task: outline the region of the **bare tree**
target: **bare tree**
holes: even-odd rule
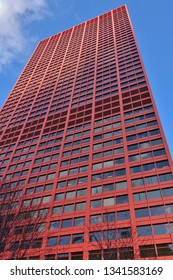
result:
[[[128,226],[125,224],[118,225],[116,221],[111,219],[110,213],[105,214],[104,224],[96,218],[96,221],[92,220],[92,225],[88,228],[89,234],[90,247],[94,250],[93,253],[93,258],[100,258],[103,260],[120,259],[141,259],[140,254],[140,250],[144,245],[144,248],[148,244],[152,243],[152,237],[148,235],[148,230],[144,228],[139,232],[135,225]],[[156,256],[148,253],[146,258],[156,259]],[[143,255],[143,259],[145,258]],[[140,249],[139,245],[140,244]],[[95,253],[95,257],[94,256]]]
[[[20,259],[25,258],[27,250],[31,248],[40,249],[42,241],[41,234],[43,230],[45,225],[45,221],[47,213],[47,209],[40,209],[39,205],[35,206],[30,206],[17,208],[16,205],[17,205],[13,197],[11,197],[5,201],[5,203],[1,200],[0,207],[0,259]]]

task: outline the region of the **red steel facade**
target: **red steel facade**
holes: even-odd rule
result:
[[[35,247],[29,240],[22,240],[21,231],[16,232],[15,246],[28,249],[24,258],[33,259],[102,259],[107,249],[105,241],[106,231],[112,230],[115,235],[117,249],[113,258],[133,258],[136,251],[139,258],[173,259],[173,169],[171,157],[157,111],[126,6],[122,6],[44,40],[39,43],[4,105],[1,111],[0,120],[0,180],[1,217],[5,215],[9,206],[9,197],[13,200],[11,212],[20,212],[20,223],[25,223],[29,209],[35,210],[33,225],[37,223],[42,211],[47,214],[38,233]],[[130,252],[124,256],[124,247],[129,247]],[[7,255],[11,244],[5,244]],[[20,228],[16,221],[12,226]],[[98,241],[94,235],[101,234]],[[99,243],[102,238],[103,247]]]

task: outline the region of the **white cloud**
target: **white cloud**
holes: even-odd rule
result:
[[[0,71],[6,66],[12,62],[15,58],[17,56],[24,51],[29,42],[28,41],[32,42],[32,38],[26,38],[26,34],[25,29],[32,21],[41,19],[45,15],[46,15],[48,10],[47,5],[47,0],[0,0]]]

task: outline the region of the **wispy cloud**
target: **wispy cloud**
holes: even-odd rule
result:
[[[3,68],[11,63],[15,58],[17,56],[24,51],[28,43],[32,41],[32,38],[26,38],[26,32],[25,30],[30,23],[36,20],[42,19],[48,12],[48,8],[47,6],[48,0],[0,0],[0,70],[2,71]]]

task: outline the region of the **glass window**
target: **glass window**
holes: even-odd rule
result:
[[[127,188],[127,182],[125,181],[121,182],[116,183],[116,190],[125,189]]]
[[[49,211],[46,207],[45,209],[41,209],[39,212],[39,217],[46,217],[48,215],[48,211]]]
[[[168,188],[162,189],[162,192],[164,197],[169,196],[173,196],[173,188],[171,187],[172,188]]]
[[[125,161],[125,159],[123,158],[117,158],[119,159],[115,159],[114,162],[115,165],[123,164]]]
[[[31,248],[41,248],[42,244],[42,239],[34,239],[36,240],[32,240],[31,243]]]
[[[138,149],[138,144],[136,144],[128,146],[128,151],[130,151]]]
[[[161,206],[156,206],[150,207],[150,212],[152,217],[153,216],[164,215],[165,213],[165,211],[164,206],[160,205]]]
[[[107,198],[103,199],[103,206],[111,206],[115,204],[115,200],[113,196],[112,198]]]
[[[131,238],[131,228],[121,228],[123,229],[118,229],[118,237],[119,239],[124,238]]]
[[[157,176],[152,176],[145,178],[146,185],[147,184],[153,184],[158,182],[158,180]]]
[[[49,156],[47,156],[43,158],[43,162],[50,161],[51,159],[51,157]],[[40,160],[41,160],[41,159],[40,158]]]
[[[145,226],[141,226],[137,227],[138,236],[151,236],[152,234],[152,230],[151,225],[147,225]]]
[[[146,193],[144,192],[140,192],[142,193],[137,193],[133,194],[133,198],[135,202],[138,201],[146,200]]]
[[[157,247],[158,256],[172,256],[173,254],[173,244],[171,243],[169,244],[158,244],[156,245]]]
[[[36,187],[35,191],[36,193],[41,192],[43,191],[44,187],[42,186],[38,186],[40,187]]]
[[[173,214],[173,204],[169,204],[165,206],[166,208],[166,213],[169,214]]]
[[[77,217],[79,218],[74,218],[74,226],[81,226],[85,225],[85,217]]]
[[[152,146],[158,145],[163,143],[162,139],[156,139],[151,141]],[[158,132],[159,134],[159,131]]]
[[[64,236],[60,236],[60,237],[59,245],[63,245],[61,246],[66,245],[70,244],[70,235],[66,235]]]
[[[13,209],[17,208],[19,203],[17,202],[12,202],[11,205],[11,209]]]
[[[53,211],[52,214],[58,214],[62,213],[62,206],[56,206],[58,207],[53,207]]]
[[[148,140],[147,142],[139,143],[139,148],[143,149],[144,148],[150,147],[150,142]]]
[[[35,177],[33,177],[29,179],[29,183],[33,183],[37,181],[37,178]]]
[[[70,169],[70,174],[77,174],[78,172],[78,168],[74,168]]]
[[[59,173],[59,177],[67,176],[68,174],[68,170],[63,170],[65,171],[60,171]]]
[[[78,211],[85,210],[86,206],[86,202],[79,202],[81,203],[76,203],[76,211]]]
[[[142,167],[140,166],[133,166],[135,167],[131,167],[130,170],[131,174],[135,173],[142,172]]]
[[[118,169],[120,170],[115,170],[115,175],[118,176],[122,176],[126,175],[126,169]]]
[[[100,199],[96,200],[91,201],[91,208],[97,208],[102,206],[102,200]]]
[[[72,192],[67,192],[66,195],[66,199],[73,198],[75,197],[76,192],[74,191],[70,191]]]
[[[164,234],[169,234],[170,232],[168,224],[155,224],[157,225],[153,225],[154,233],[155,235]]]
[[[159,175],[159,178],[160,182],[165,182],[166,181],[173,180],[173,175],[170,173],[166,173],[168,174],[163,174]]]
[[[142,246],[139,246],[140,253],[140,257],[142,258],[151,257],[156,257],[156,253],[155,250],[154,245],[146,245]]]
[[[22,193],[22,191],[16,191],[15,193],[15,197],[19,197]]]
[[[72,180],[68,180],[68,186],[75,186],[77,184],[76,179],[70,179]]]
[[[143,165],[143,170],[146,171],[155,170],[155,164],[154,163],[151,163]]]
[[[96,159],[102,157],[102,153],[100,152],[101,153],[97,153],[93,155],[93,159]]]
[[[112,222],[116,220],[115,213],[113,212],[109,213],[105,213],[103,216],[103,221],[106,223]]]
[[[63,157],[71,155],[70,154],[70,152],[68,151],[63,153]]]
[[[30,199],[28,200],[24,200],[22,204],[23,207],[29,206],[31,201]]]
[[[75,211],[74,210],[74,204],[69,204],[71,205],[65,205],[64,208],[64,213],[71,212]]]
[[[140,209],[135,209],[135,214],[136,218],[148,217],[149,216],[149,212],[148,208],[138,208]]]
[[[116,233],[115,229],[107,229],[109,230],[104,230],[103,233],[103,239],[106,240],[110,241],[111,240],[115,240],[116,238]]]
[[[80,149],[76,149],[72,151],[72,155],[74,155],[80,153]],[[67,153],[66,156],[70,155],[70,151],[68,155]]]
[[[154,156],[158,156],[165,155],[166,154],[165,149],[159,149],[161,150],[157,150],[153,151]]]
[[[50,202],[51,196],[46,196],[42,198],[42,203],[46,203]]]
[[[142,186],[144,185],[144,179],[142,178],[138,179],[136,179],[132,180],[132,185],[133,187]]]
[[[73,234],[72,237],[72,244],[77,244],[85,242],[84,241],[84,234],[82,233],[78,233],[80,234]]]
[[[95,163],[97,164],[93,164],[93,168],[91,169],[95,170],[103,168],[102,167],[102,163]]]
[[[69,258],[69,254],[67,253],[61,253],[63,254],[58,254],[57,257],[58,260],[68,260]]]
[[[156,162],[156,167],[158,168],[162,168],[170,166],[169,165],[168,161],[167,160],[165,161]]]
[[[77,191],[77,197],[84,196],[86,195],[86,189],[81,189]]]
[[[62,228],[65,228],[72,227],[72,219],[65,219],[67,220],[63,220],[62,223]]]
[[[78,179],[78,184],[81,184],[86,183],[88,178],[86,177],[81,177],[79,178]]]
[[[93,187],[91,191],[93,195],[94,194],[101,193],[102,191],[102,186],[96,186],[98,187]]]
[[[129,160],[130,162],[140,160],[140,155],[138,154],[139,155],[135,155],[129,156]]]
[[[45,187],[45,191],[51,190],[53,188],[53,184],[47,184]]]
[[[56,246],[58,242],[58,237],[49,237],[47,241],[47,247]]]
[[[34,188],[29,188],[31,189],[26,189],[26,194],[30,194],[34,192]]]
[[[112,155],[112,150],[108,150],[108,151],[103,152],[104,157]],[[101,155],[102,157],[102,154]]]
[[[40,168],[38,167],[32,169],[32,173],[37,173],[38,172]]]
[[[107,172],[103,173],[103,179],[106,179],[114,177],[113,171],[109,171],[111,172]]]
[[[124,152],[124,148],[122,147],[120,148],[118,148],[114,149],[114,154],[116,155]],[[115,162],[115,164],[116,164],[116,163]]]
[[[25,240],[21,242],[20,248],[21,250],[24,249],[29,249],[30,245],[30,241],[29,240]]]
[[[39,232],[43,232],[45,229],[45,223],[39,223],[38,225],[37,223],[35,230]]]
[[[46,175],[42,175],[38,177],[38,181],[42,181],[46,180]]]
[[[50,224],[50,230],[54,230],[59,228],[60,226],[60,221],[56,220],[58,221],[52,221]]]
[[[58,193],[60,194],[56,194],[55,197],[55,201],[59,200],[63,200],[64,198],[64,193]]]
[[[123,142],[123,139],[121,138],[116,139],[114,140],[114,144],[119,144]]]
[[[24,170],[23,172],[22,170],[21,176],[28,174],[28,170]]]
[[[15,227],[15,233],[17,236],[18,234],[22,234],[23,231],[23,227],[19,226],[18,227]],[[0,249],[0,252],[1,252],[1,249]],[[0,248],[2,248],[0,247]]]
[[[148,191],[147,193],[148,199],[159,198],[161,198],[161,191],[159,190],[156,190],[152,191]]]
[[[81,157],[80,158],[80,162],[83,162],[88,160],[89,158],[89,156],[83,156]]]
[[[141,158],[143,159],[152,158],[152,152],[149,152],[141,154]]]
[[[105,147],[110,146],[112,145],[112,141],[107,141],[103,143],[104,148]],[[100,148],[102,148],[102,143],[101,146]]]
[[[75,253],[71,253],[71,260],[83,260],[83,252],[73,252]]]
[[[67,166],[69,164],[69,160],[66,160],[61,162],[61,166]]]
[[[92,175],[92,181],[95,181],[103,179],[102,178],[102,174],[94,174],[96,175]]]
[[[80,167],[79,171],[82,172],[87,172],[88,170],[88,166],[83,166],[81,167]]]
[[[96,215],[90,216],[90,223],[93,224],[97,224],[102,222],[102,215],[100,214],[98,215]]]
[[[126,220],[130,219],[130,211],[128,210],[124,210],[126,211],[121,211],[117,212],[117,220]]]
[[[128,141],[136,140],[136,135],[129,135],[131,136],[127,136],[127,141]]]
[[[116,199],[116,204],[119,204],[128,203],[128,195],[123,195],[121,196],[117,196]]]
[[[89,254],[89,260],[101,260],[101,251],[90,251]]]
[[[58,182],[57,187],[58,188],[62,188],[66,186],[66,181],[61,181],[63,182]]]
[[[114,184],[112,183],[110,184],[104,185],[103,188],[103,192],[111,191],[114,190]]]
[[[41,198],[39,196],[38,198],[34,198],[32,201],[32,205],[40,204],[41,202]]]
[[[114,163],[113,160],[109,160],[111,161],[107,161],[103,163],[103,166],[104,168],[113,166]]]
[[[102,148],[102,143],[98,143],[100,144],[96,144],[93,146],[94,150],[96,150]]]
[[[102,232],[100,231],[93,231],[95,232],[90,232],[89,237],[89,241],[92,242],[98,242],[102,240]]]

